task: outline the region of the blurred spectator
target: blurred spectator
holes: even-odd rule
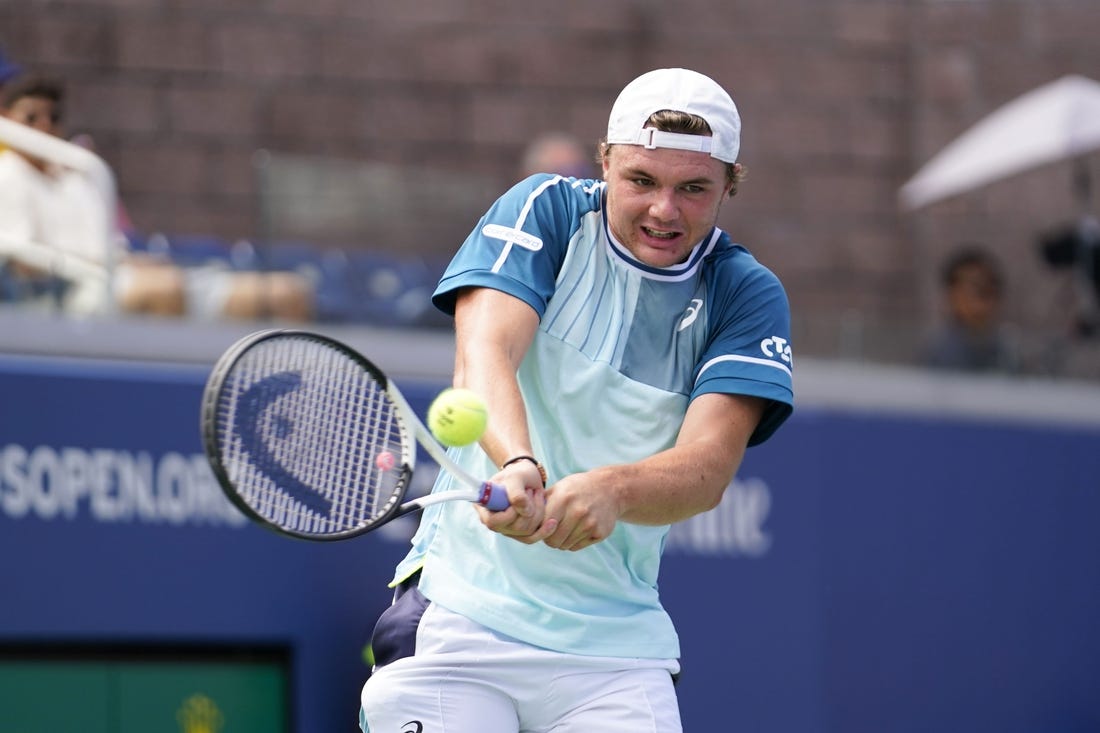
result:
[[[65,243],[57,248],[84,259],[102,259],[104,254],[69,248],[69,244],[88,244],[87,239],[80,236],[79,227],[84,224],[79,199],[61,171],[54,171],[47,161],[10,149],[0,150],[0,234],[14,241]],[[47,80],[25,77],[6,85],[0,92],[0,114],[10,120],[51,135],[58,134],[61,115],[61,88]],[[66,282],[39,268],[28,258],[11,255],[5,258],[1,270],[4,299],[48,303],[60,298],[67,286]],[[54,203],[75,208],[72,216],[63,216]]]
[[[521,164],[520,177],[525,178],[536,173],[555,173],[566,177],[587,178],[596,178],[595,160],[591,150],[570,134],[562,132],[550,132],[537,137],[526,147]]]
[[[109,246],[91,236],[103,203],[84,175],[12,149],[0,152],[0,237],[15,244],[16,250],[8,249],[0,277],[6,299],[35,304],[57,303],[73,311],[88,312],[104,309],[106,302],[89,302],[82,297],[88,292],[75,278],[60,279],[35,255],[45,250],[84,270],[99,271],[104,278],[113,264],[113,297],[120,311],[175,316],[254,318],[271,317],[284,320],[306,321],[312,318],[314,303],[313,287],[305,277],[295,272],[237,272],[224,265],[183,268],[161,258],[130,252],[120,233]],[[61,82],[47,77],[27,74],[0,90],[0,115],[53,136],[62,137],[64,90]]]
[[[1002,320],[1004,285],[998,262],[988,251],[978,245],[965,245],[950,255],[942,266],[941,277],[944,311],[942,323],[927,345],[923,360],[927,366],[961,371],[1013,373],[1019,372],[1021,367],[1017,342],[1011,330]]]

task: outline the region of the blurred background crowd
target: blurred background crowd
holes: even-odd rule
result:
[[[1100,155],[1098,102],[1100,5],[1090,1],[880,0],[703,1],[669,4],[627,0],[588,3],[375,2],[276,0],[245,4],[145,0],[103,3],[0,3],[0,77],[6,118],[26,122],[25,88],[44,80],[61,87],[61,98],[43,104],[45,132],[93,151],[107,165],[119,239],[99,249],[89,278],[106,292],[107,302],[77,298],[76,278],[54,257],[32,262],[5,248],[4,307],[117,318],[165,315],[195,319],[266,319],[421,328],[446,326],[427,300],[443,265],[496,194],[533,169],[587,177],[613,94],[625,80],[648,68],[673,65],[699,69],[729,88],[744,116],[742,159],[749,175],[719,223],[781,277],[791,298],[797,356],[1088,380],[1100,379],[1100,245],[1095,231],[1096,193],[1090,186]],[[989,139],[997,165],[983,178],[981,162],[963,161],[974,181],[929,181],[916,197],[901,195],[925,166],[971,130],[1023,96],[1069,76],[1080,82],[1022,124],[1037,134]],[[1033,155],[1029,141],[1062,134],[1065,149]],[[0,127],[6,157],[21,153],[8,128]]]

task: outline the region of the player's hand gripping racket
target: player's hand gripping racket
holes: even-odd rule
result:
[[[205,451],[223,491],[240,510],[265,526],[296,537],[321,540],[343,539],[365,533],[395,518],[441,501],[470,500],[497,512],[509,506],[504,486],[476,479],[458,467],[415,414],[403,396],[381,370],[352,349],[328,337],[301,331],[269,330],[251,334],[230,347],[217,362],[205,388],[202,405],[202,432]],[[417,441],[442,468],[466,485],[465,489],[429,495],[402,504],[415,467]]]

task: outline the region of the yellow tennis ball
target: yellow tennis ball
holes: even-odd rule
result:
[[[478,440],[486,429],[488,418],[487,408],[481,397],[473,391],[462,388],[449,388],[440,393],[431,404],[428,411],[428,427],[438,440],[445,445],[455,447],[465,446]]]

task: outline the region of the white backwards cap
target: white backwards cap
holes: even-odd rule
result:
[[[607,143],[642,145],[648,148],[667,148],[705,152],[717,159],[731,164],[736,162],[739,151],[741,122],[736,106],[726,91],[708,76],[687,69],[671,68],[651,71],[639,76],[624,88],[613,105],[608,124]],[[666,132],[645,126],[650,116],[660,110],[669,110],[697,115],[706,121],[711,128],[712,136]]]

